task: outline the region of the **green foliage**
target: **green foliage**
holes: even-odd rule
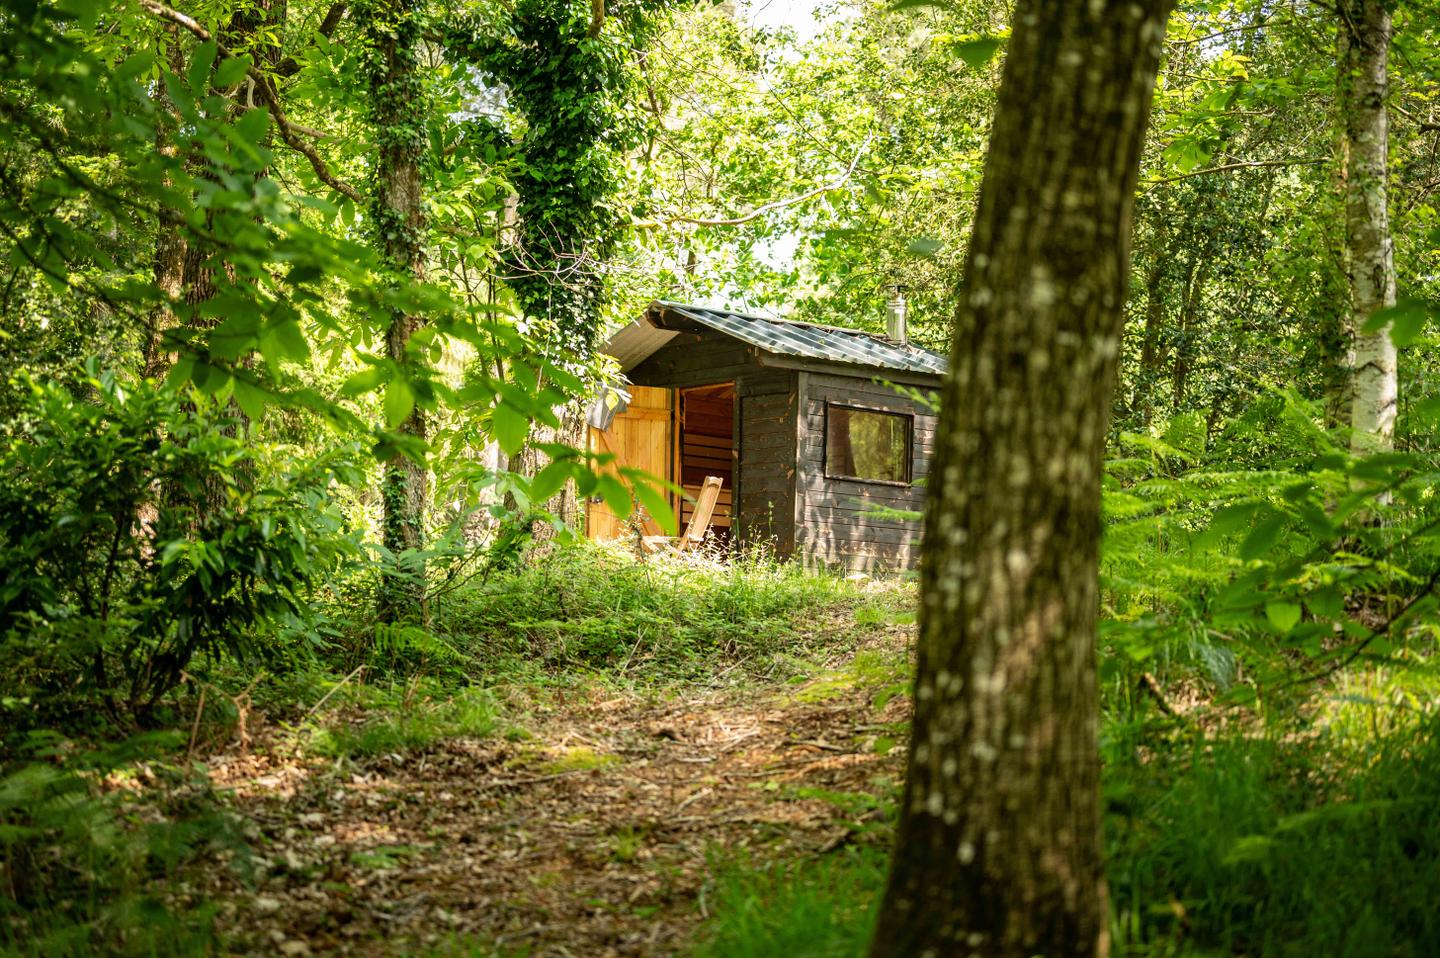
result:
[[[1440,922],[1431,904],[1440,889],[1440,827],[1434,817],[1440,755],[1434,714],[1420,721],[1412,719],[1382,736],[1367,730],[1361,752],[1331,727],[1287,737],[1221,733],[1155,750],[1123,735],[1108,739],[1106,786],[1114,937],[1126,954],[1169,954],[1168,944],[1183,952],[1267,955],[1422,956],[1440,949]],[[1383,703],[1359,703],[1348,708],[1356,714],[1389,711]]]
[[[280,625],[305,618],[308,588],[331,570],[349,546],[341,521],[327,503],[329,486],[352,475],[353,468],[343,454],[294,459],[281,469],[233,432],[223,415],[191,412],[176,394],[129,388],[107,373],[90,378],[84,397],[57,386],[33,384],[25,412],[4,428],[0,462],[0,629],[9,694],[35,710],[24,724],[95,715],[94,706],[115,722],[149,721],[167,694],[181,682],[196,656],[226,652],[241,661],[255,661],[284,653],[267,642]]]
[[[703,958],[854,958],[865,955],[878,904],[878,893],[886,874],[889,860],[883,849],[872,845],[851,846],[808,861],[758,863],[748,857],[725,858],[711,855],[712,886],[705,891],[715,918],[704,925],[690,953]]]
[[[634,106],[639,90],[631,56],[641,49],[675,0],[631,0],[609,4],[597,31],[591,6],[569,0],[521,0],[501,6],[486,3],[484,11],[453,22],[446,38],[451,51],[471,61],[486,79],[503,87],[513,116],[510,133],[517,146],[511,181],[517,193],[518,239],[504,264],[516,299],[538,338],[558,354],[587,360],[596,346],[607,298],[604,266],[613,258],[626,221],[618,196],[627,178],[626,151],[638,143],[643,130]]]
[[[835,576],[813,573],[756,553],[717,563],[703,558],[637,557],[615,546],[576,543],[516,571],[458,593],[437,611],[437,627],[486,661],[532,661],[552,667],[596,667],[645,681],[705,673],[720,659],[763,669],[779,655],[801,655],[808,650],[797,642],[838,641],[845,630],[821,639],[813,627],[817,613],[841,618],[864,603],[884,601]]]
[[[91,955],[142,956],[195,956],[213,953],[213,908],[207,905],[182,910],[162,898],[161,886],[187,861],[204,852],[244,853],[234,821],[210,804],[207,783],[182,770],[155,761],[156,753],[174,748],[176,736],[137,738],[100,752],[77,753],[71,744],[50,736],[34,736],[29,742],[35,761],[0,768],[0,955],[30,958]],[[140,818],[131,784],[137,767],[143,770],[152,796],[164,794],[163,815]],[[123,786],[100,787],[106,774]]]
[[[308,741],[308,749],[315,754],[331,758],[363,758],[422,749],[446,738],[486,738],[497,728],[499,709],[493,695],[481,688],[469,688],[448,696],[441,688],[425,690],[419,684],[411,684],[399,695],[373,689],[367,697],[368,712],[357,721],[326,724],[314,730]]]

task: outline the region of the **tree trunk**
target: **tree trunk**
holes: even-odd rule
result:
[[[1353,336],[1353,396],[1351,406],[1352,449],[1357,455],[1392,449],[1398,397],[1397,353],[1388,328],[1366,333],[1362,327],[1376,311],[1395,305],[1396,283],[1387,204],[1388,118],[1385,100],[1388,86],[1387,67],[1392,22],[1384,0],[1339,0],[1337,37],[1338,99],[1344,130],[1346,255],[1351,293],[1350,325]]]
[[[1101,464],[1114,387],[1129,274],[1131,218],[1140,153],[1170,0],[1023,0],[1018,4],[966,270],[941,418],[922,555],[921,620],[908,773],[893,864],[871,955],[1086,958],[1107,952],[1098,790],[1096,636]]]
[[[161,379],[171,366],[171,353],[165,341],[176,322],[171,304],[180,300],[184,286],[184,272],[187,255],[187,244],[182,229],[182,214],[167,207],[160,210],[153,267],[155,287],[167,300],[148,315],[142,373],[146,378]],[[164,83],[155,84],[155,99],[158,111],[165,118],[157,122],[156,150],[168,163],[180,157],[175,132],[179,119]],[[184,68],[183,51],[177,36],[178,28],[168,24],[163,41],[168,69],[183,76]],[[166,187],[172,185],[168,172],[162,181]]]
[[[423,4],[416,0],[373,0],[362,8],[366,34],[373,132],[377,147],[370,214],[376,244],[396,271],[418,280],[426,277],[422,166],[426,148],[424,86],[419,67]],[[425,524],[429,491],[426,465],[397,453],[384,462],[381,483],[383,510],[382,542],[396,557],[409,553],[398,575],[388,576],[383,583],[378,612],[385,621],[424,620],[424,562],[414,554],[425,547]],[[397,312],[386,333],[387,356],[406,368],[416,362],[407,349],[412,336],[425,324],[422,316]],[[428,429],[423,411],[416,405],[401,424],[400,431],[424,442]]]

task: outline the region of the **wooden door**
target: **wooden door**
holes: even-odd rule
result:
[[[588,429],[590,451],[600,453],[612,453],[617,457],[609,470],[619,467],[635,468],[667,480],[671,478],[673,431],[673,391],[663,387],[630,386],[631,402],[626,410],[618,414],[609,430]],[[604,502],[587,503],[587,535],[596,541],[622,538],[630,534],[626,524],[618,519]],[[645,530],[649,534],[663,531],[656,525]]]

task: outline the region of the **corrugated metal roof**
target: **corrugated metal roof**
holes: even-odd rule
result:
[[[866,332],[663,301],[653,304],[775,354],[940,376],[946,372],[946,359],[940,355],[912,344],[899,344]],[[638,332],[630,332],[634,324],[614,335],[605,351],[618,357],[627,371],[646,357],[635,358]],[[641,319],[639,326],[650,326]]]
[[[628,371],[655,353],[678,334],[674,331],[659,329],[642,319],[631,323],[615,333],[603,347],[604,352],[618,360],[623,371]]]

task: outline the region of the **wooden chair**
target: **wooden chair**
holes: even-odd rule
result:
[[[658,536],[643,536],[640,543],[646,552],[664,551],[683,552],[701,543],[709,529],[723,484],[723,477],[710,476],[705,479],[696,501],[694,512],[682,535],[678,537]]]

